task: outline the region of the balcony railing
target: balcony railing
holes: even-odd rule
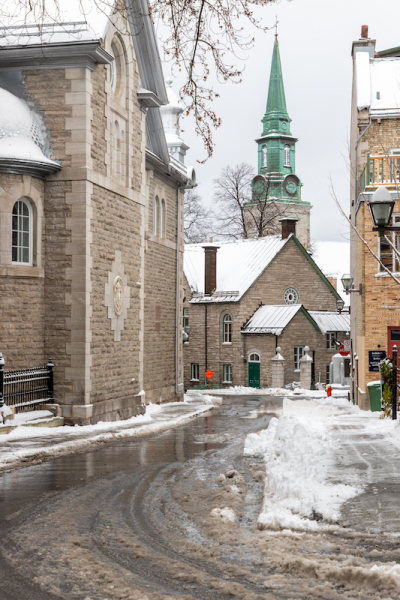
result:
[[[365,191],[369,187],[376,187],[381,185],[394,187],[400,184],[400,156],[373,156],[368,154],[367,160],[362,171],[360,178],[360,184],[361,192]]]

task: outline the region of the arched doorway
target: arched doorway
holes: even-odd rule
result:
[[[258,353],[250,353],[248,359],[248,387],[260,388],[260,357]]]

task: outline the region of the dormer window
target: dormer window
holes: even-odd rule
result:
[[[267,146],[264,144],[262,147],[262,167],[267,167]]]
[[[290,167],[290,145],[286,144],[284,147],[284,166],[286,167]]]

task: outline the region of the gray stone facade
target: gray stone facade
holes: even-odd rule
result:
[[[179,171],[168,164],[168,152],[163,131],[157,132],[161,139],[152,141],[152,152],[146,146],[146,130],[153,108],[145,109],[136,94],[146,77],[145,69],[162,72],[160,65],[150,63],[139,66],[136,55],[140,37],[133,39],[126,21],[120,13],[108,26],[102,47],[108,54],[115,54],[115,43],[120,49],[122,58],[116,73],[116,86],[110,79],[110,64],[92,64],[62,68],[49,60],[46,68],[36,69],[34,63],[22,72],[25,95],[30,97],[40,111],[50,140],[53,160],[61,161],[62,169],[42,180],[34,176],[0,172],[0,247],[1,347],[8,369],[28,367],[46,363],[50,355],[54,361],[55,395],[67,420],[83,424],[125,418],[143,412],[148,401],[167,402],[183,399],[182,337],[177,318],[182,312],[183,284],[183,188],[190,183],[183,166]],[[14,203],[23,196],[33,210],[33,258],[29,265],[13,264],[11,254],[11,215]],[[155,236],[154,209],[156,195],[163,204],[163,228]],[[161,304],[161,327],[156,327],[155,312]],[[116,297],[118,293],[123,306],[119,317]],[[165,153],[155,154],[157,147],[165,148]],[[0,72],[0,88],[5,81]]]

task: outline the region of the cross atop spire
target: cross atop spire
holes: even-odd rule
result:
[[[279,22],[276,14],[275,28],[275,38],[279,37],[278,36],[278,24]]]

